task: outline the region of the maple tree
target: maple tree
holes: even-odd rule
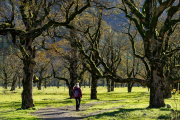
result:
[[[173,49],[169,49],[169,37],[174,31],[179,20],[180,19],[173,19],[173,15],[177,13],[180,9],[179,4],[173,5],[176,0],[168,1],[156,1],[156,2],[149,0],[145,0],[143,6],[140,9],[138,6],[135,2],[127,0],[123,0],[121,5],[118,9],[124,12],[127,18],[134,23],[135,27],[141,36],[143,41],[144,53],[143,55],[138,54],[134,46],[135,40],[130,38],[132,46],[134,56],[142,60],[145,66],[148,75],[148,79],[144,80],[135,78],[125,79],[113,73],[107,65],[103,60],[98,51],[96,47],[91,48],[91,50],[96,52],[99,60],[99,64],[103,65],[105,72],[101,72],[96,64],[91,60],[89,55],[84,52],[84,48],[80,42],[81,41],[77,41],[78,45],[79,45],[80,51],[85,57],[88,61],[92,69],[96,72],[99,77],[108,77],[113,79],[117,82],[125,83],[134,82],[150,87],[150,98],[149,107],[161,107],[165,106],[164,99],[164,91],[165,83],[166,79],[164,79],[164,67],[166,64],[166,59],[172,57],[172,55],[179,51],[180,47],[174,47]],[[162,26],[158,26],[158,19],[165,10],[167,15]],[[99,3],[99,7],[107,9],[117,8],[117,7],[108,7]],[[171,82],[178,82],[178,79],[172,79]],[[141,11],[139,9],[143,10]]]
[[[18,1],[14,0],[10,0],[8,1],[1,1],[1,11],[0,9],[1,17],[1,21],[3,21],[4,22],[0,24],[0,35],[5,35],[10,34],[12,38],[12,43],[20,50],[22,54],[22,58],[21,59],[23,62],[24,66],[23,71],[24,69],[25,76],[23,80],[22,105],[21,107],[24,109],[29,108],[34,106],[33,101],[32,87],[34,74],[34,68],[36,64],[34,60],[36,52],[36,46],[33,45],[34,40],[38,38],[41,34],[52,26],[56,27],[59,26],[64,26],[71,29],[75,28],[69,24],[76,16],[77,15],[81,13],[87,8],[90,6],[90,1],[88,0],[81,3],[77,3],[80,1],[68,1],[56,0],[52,1],[40,0],[41,1],[35,0],[28,0],[30,1],[22,0]],[[61,14],[66,14],[60,19],[56,20],[55,17]],[[65,11],[61,13],[61,8],[65,10]],[[59,10],[55,10],[55,8],[58,8]],[[65,6],[61,6],[60,4],[64,5]],[[5,7],[9,5],[10,7]],[[53,6],[57,6],[53,8]],[[73,6],[73,10],[71,9]]]
[[[138,5],[133,1],[126,0],[122,0],[123,9],[119,7],[120,11],[121,9],[125,14],[126,16],[129,20],[134,22],[136,28],[141,36],[143,40],[144,50],[144,54],[143,56],[136,54],[136,52],[134,46],[134,42],[136,41],[131,40],[133,49],[134,55],[142,60],[145,65],[147,70],[150,74],[151,77],[150,82],[150,101],[149,106],[152,107],[161,107],[165,106],[164,99],[163,89],[165,86],[163,85],[165,81],[164,77],[164,73],[163,69],[165,65],[165,60],[169,57],[170,57],[180,49],[179,47],[177,47],[171,50],[167,49],[169,48],[168,40],[169,42],[169,36],[173,33],[176,26],[179,21],[179,19],[174,19],[173,16],[178,12],[180,8],[179,5],[180,3],[173,5],[175,2],[175,0],[168,1],[161,1],[145,0],[142,7],[138,9]],[[162,14],[165,10],[167,14],[167,15],[162,26],[158,26],[159,18]],[[148,61],[148,64],[145,60],[145,57]]]

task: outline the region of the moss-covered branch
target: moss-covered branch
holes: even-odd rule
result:
[[[163,53],[160,58],[163,59],[165,58],[163,57],[172,57],[176,52],[180,51],[180,47],[178,47],[172,50],[163,52]]]
[[[175,0],[168,0],[164,2],[159,6],[157,8],[154,12],[150,22],[150,32],[154,33],[156,31],[154,31],[156,26],[157,26],[158,19],[160,16],[164,11],[166,9],[173,4]],[[171,7],[170,10],[171,12],[171,8],[175,9],[173,7],[175,6]]]
[[[125,12],[126,16],[126,17],[130,19],[131,22],[132,20],[135,24],[137,28],[137,29],[141,35],[144,40],[145,37],[145,33],[144,35],[145,32],[142,25],[146,25],[145,24],[144,22],[140,20],[142,22],[139,23],[137,19],[133,18],[131,14],[130,16],[126,7],[124,8],[126,9],[120,9]],[[124,5],[125,7],[125,4]]]
[[[128,6],[131,10],[132,13],[135,14],[136,17],[145,25],[146,24],[145,15],[144,15],[139,11],[141,10],[139,10],[135,7],[133,3],[128,0],[123,0]]]
[[[9,28],[11,25],[8,23],[4,23],[0,25],[0,35],[8,35],[6,34],[12,33],[18,35],[18,36],[22,34],[26,34],[25,33],[24,31],[13,28]]]
[[[51,64],[53,72],[53,77],[59,80],[63,80],[67,83],[66,84],[68,87],[68,89],[70,85],[68,79],[67,79],[63,77],[56,76],[56,71],[55,73],[54,66],[52,64],[51,62]]]
[[[176,6],[172,6],[167,12],[167,17],[162,28],[161,29],[159,33],[159,37],[162,37],[163,39],[164,34],[169,30],[173,28],[179,21],[180,23],[180,19],[175,19],[171,20],[175,13],[180,10],[180,3]]]

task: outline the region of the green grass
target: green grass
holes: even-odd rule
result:
[[[166,119],[170,119],[174,117],[174,110],[180,110],[180,95],[176,93],[175,99],[174,97],[165,100],[165,104],[169,104],[173,107],[170,109],[163,107],[158,109],[152,108],[147,108],[149,104],[149,93],[146,88],[138,87],[133,87],[132,92],[127,94],[127,88],[115,88],[115,91],[108,93],[106,87],[97,87],[97,95],[98,99],[94,100],[90,99],[90,87],[83,88],[82,86],[83,97],[81,102],[82,106],[86,103],[105,101],[88,108],[87,110],[83,111],[83,115],[90,114],[96,112],[103,111],[101,110],[106,110],[105,112],[97,115],[91,116],[85,119],[92,120],[96,119],[101,120],[105,119],[114,120],[118,120],[125,119],[129,120],[133,119],[142,120],[146,119],[147,120]],[[69,97],[68,93],[68,89],[63,87],[58,88],[54,87],[43,88],[39,91],[35,86],[33,89],[33,96],[35,107],[30,109],[24,110],[21,109],[21,95],[22,89],[17,88],[14,92],[8,91],[11,89],[5,90],[0,86],[0,119],[10,120],[13,119],[23,119],[34,120],[39,118],[30,115],[30,113],[35,111],[41,108],[49,106],[53,107],[70,106],[75,105],[75,99],[68,99]],[[114,108],[118,106],[120,108]]]

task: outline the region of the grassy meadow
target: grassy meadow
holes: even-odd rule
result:
[[[101,102],[93,106],[82,112],[84,115],[99,111],[100,110],[105,110],[107,111],[84,119],[91,120],[95,119],[100,120],[135,120],[133,119],[142,120],[148,120],[167,119],[172,120],[176,118],[180,120],[180,113],[177,112],[180,110],[180,94],[174,94],[173,97],[165,100],[165,103],[171,105],[171,110],[166,107],[160,108],[147,108],[149,104],[149,93],[147,88],[137,87],[133,87],[131,93],[127,93],[127,87],[121,88],[117,88],[112,92],[108,93],[106,87],[97,87],[97,95],[98,99],[94,100],[90,100],[90,87],[85,87],[87,88],[82,87],[83,97],[81,101],[82,106],[87,103],[96,102]],[[35,111],[41,108],[49,106],[53,107],[70,106],[75,105],[75,99],[69,99],[68,89],[64,87],[56,88],[58,87],[49,87],[45,89],[42,86],[42,90],[37,90],[36,86],[33,89],[33,96],[35,107],[30,109],[22,110],[21,107],[21,95],[22,89],[16,88],[16,90],[12,92],[9,88],[6,90],[0,87],[0,119],[7,120],[24,119],[33,120],[40,119],[30,114],[30,113]],[[120,108],[115,108],[119,106]]]

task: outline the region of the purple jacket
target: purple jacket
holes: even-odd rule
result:
[[[74,93],[76,88],[77,89],[78,89],[79,93],[79,96],[77,96],[82,98],[82,93],[81,88],[78,88],[75,86],[73,90],[73,98],[75,98]]]

